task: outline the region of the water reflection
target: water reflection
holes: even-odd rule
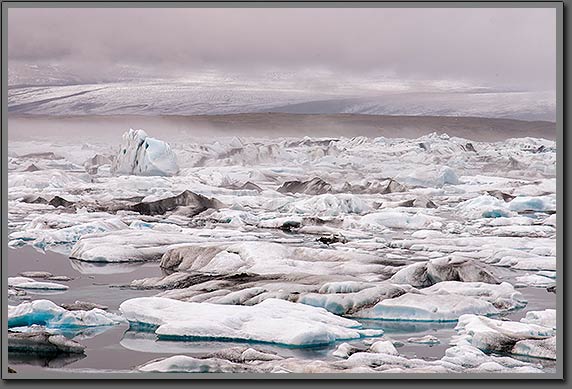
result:
[[[458,322],[425,322],[403,321],[394,321],[374,319],[355,319],[362,324],[364,328],[371,329],[382,329],[386,334],[395,333],[393,334],[404,333],[411,333],[435,331],[437,330],[454,329],[457,323]]]
[[[77,354],[59,353],[41,354],[26,352],[8,352],[8,361],[10,365],[28,365],[51,368],[61,368],[81,360],[88,356],[85,354]]]
[[[181,354],[201,356],[220,350],[235,347],[240,347],[245,348],[252,347],[258,350],[277,353],[282,356],[312,359],[321,358],[325,358],[330,352],[336,348],[338,344],[308,348],[292,348],[276,345],[256,342],[222,341],[198,341],[159,340],[153,332],[137,331],[130,327],[123,335],[119,345],[129,350],[146,353],[171,354]]]
[[[91,275],[122,274],[129,273],[141,268],[143,264],[142,262],[132,263],[126,262],[118,263],[96,262],[87,262],[70,258],[69,260],[72,268],[82,274]]]

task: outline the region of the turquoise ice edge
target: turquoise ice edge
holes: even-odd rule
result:
[[[286,348],[294,349],[320,347],[331,345],[343,341],[349,341],[368,338],[376,338],[384,336],[384,333],[376,335],[366,335],[360,334],[360,338],[339,338],[329,342],[325,342],[299,345],[286,344],[284,343],[246,339],[240,338],[218,337],[185,336],[167,335],[157,335],[158,340],[181,341],[214,341],[225,342],[248,343],[274,345]],[[160,326],[146,323],[129,321],[129,330],[152,333]]]

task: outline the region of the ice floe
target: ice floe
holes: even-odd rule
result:
[[[18,289],[46,290],[61,290],[65,291],[70,288],[66,285],[56,283],[46,282],[38,282],[31,278],[25,277],[8,277],[8,286]]]
[[[356,339],[366,336],[380,336],[384,331],[360,329],[358,322],[336,316],[322,309],[275,299],[269,299],[252,306],[238,306],[201,303],[188,303],[165,298],[149,297],[128,300],[121,304],[120,309],[126,319],[132,323],[149,325],[160,338],[237,340],[265,342],[298,347],[329,344],[337,340]]]
[[[502,321],[485,317],[473,315],[463,315],[459,319],[456,329],[459,335],[455,342],[458,344],[468,344],[478,348],[484,351],[490,351],[522,355],[551,359],[556,359],[556,332],[554,328],[523,322]]]
[[[70,311],[57,305],[51,301],[47,300],[36,300],[29,302],[24,302],[16,306],[8,306],[8,327],[29,326],[33,324],[38,324],[53,328],[80,327],[106,326],[115,325],[124,321],[120,316],[95,308],[87,311],[81,310]]]

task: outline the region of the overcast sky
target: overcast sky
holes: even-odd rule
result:
[[[556,14],[554,9],[376,9],[8,9],[8,47],[10,70],[24,64],[50,65],[56,64],[73,69],[81,76],[91,80],[106,77],[118,67],[140,69],[150,77],[176,77],[208,71],[254,78],[261,73],[275,71],[287,74],[327,74],[334,79],[380,77],[398,80],[434,80],[446,83],[460,82],[478,86],[551,91],[555,90]]]

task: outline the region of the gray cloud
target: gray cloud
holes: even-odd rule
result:
[[[226,73],[254,75],[272,70],[297,72],[318,69],[343,77],[381,75],[397,79],[451,80],[496,87],[509,87],[531,90],[555,90],[556,17],[553,9],[256,9],[8,9],[8,50],[10,64],[62,64],[89,78],[96,79],[113,72],[120,66],[139,68],[150,74],[166,77],[210,70]]]

